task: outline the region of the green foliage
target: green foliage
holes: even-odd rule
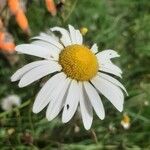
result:
[[[43,1],[35,1],[29,2],[29,6],[27,10],[27,15],[33,36],[42,31],[47,31],[50,27],[57,26],[67,27],[68,24],[71,24],[78,28],[85,26],[90,30],[83,39],[90,47],[93,42],[98,43],[99,51],[110,48],[118,51],[121,56],[116,62],[123,70],[123,82],[127,89],[129,95],[125,100],[124,110],[131,118],[131,128],[125,131],[120,124],[122,117],[122,113],[117,112],[110,103],[104,100],[104,103],[106,111],[106,118],[102,122],[95,115],[92,130],[88,131],[84,129],[80,119],[74,118],[69,124],[62,124],[60,118],[56,118],[52,122],[48,122],[45,118],[45,111],[39,114],[32,114],[32,105],[36,94],[40,88],[38,83],[22,89],[18,89],[17,84],[10,83],[10,76],[20,67],[34,59],[27,56],[20,56],[19,62],[13,66],[11,66],[3,54],[0,54],[0,98],[10,94],[15,93],[22,97],[22,105],[12,111],[6,112],[1,111],[0,116],[0,149],[5,150],[35,150],[39,149],[46,150],[55,149],[70,150],[97,150],[101,149],[112,150],[120,149],[131,150],[146,150],[150,149],[150,122],[149,118],[150,114],[150,91],[149,93],[150,85],[150,43],[149,45],[150,37],[150,4],[148,0],[82,0],[66,0],[65,4],[59,11],[56,17],[52,17],[47,11]],[[30,39],[23,35],[14,22],[13,21],[9,23],[9,29],[18,43],[28,42]],[[16,130],[11,134],[7,133],[11,129]],[[114,127],[110,130],[110,125]],[[145,105],[146,101],[149,105]],[[79,132],[75,131],[79,128]]]

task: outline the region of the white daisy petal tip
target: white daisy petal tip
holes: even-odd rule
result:
[[[92,45],[91,49],[93,53],[97,53],[98,51],[98,47],[96,43]]]
[[[109,49],[105,50],[104,50],[96,54],[97,57],[101,59],[106,59],[106,62],[109,58],[110,59],[117,57],[121,57],[120,56],[117,51]]]
[[[109,50],[105,50],[107,51],[109,56],[111,57],[109,58],[119,57],[120,57],[120,56],[117,51],[111,49],[107,49]]]
[[[33,104],[32,112],[35,114],[37,114],[42,111],[42,110],[37,107],[34,105]],[[39,103],[39,105],[40,105],[40,104]]]
[[[46,115],[46,119],[49,121],[52,121],[54,119],[50,119],[52,118]]]
[[[75,32],[77,30],[74,28],[75,27],[69,24],[68,26],[69,30],[69,31],[73,32],[71,31]]]
[[[121,105],[119,109],[118,107],[119,112],[122,112],[123,110],[123,103],[122,106]]]
[[[129,96],[129,94],[126,90],[126,95]]]
[[[38,108],[40,107],[37,107],[37,106],[33,104],[32,111],[34,114],[37,114],[43,110]],[[40,104],[39,103],[39,105],[40,105]]]
[[[102,113],[101,114],[99,117],[102,121],[103,120],[105,119],[105,113],[106,112]],[[97,116],[99,115],[97,114],[96,112]]]
[[[125,87],[124,91],[127,97],[128,95],[129,97],[129,94],[127,90],[126,89]]]
[[[124,102],[123,103],[116,107],[116,109],[120,112],[124,111],[123,110]]]
[[[18,87],[21,88],[25,87],[26,85],[21,79],[18,84]]]
[[[62,121],[62,123],[66,123],[69,122],[70,118],[69,119],[65,117],[65,119],[63,116]]]
[[[10,78],[11,82],[17,82],[15,81],[19,80],[17,74],[18,76],[17,72],[13,74]]]
[[[22,88],[26,86],[20,81],[18,85],[19,88]]]
[[[92,125],[89,126],[87,125],[88,126],[84,125],[84,127],[86,130],[90,130]]]
[[[11,82],[13,82],[17,81],[14,75],[13,74],[10,78]]]
[[[74,29],[76,29],[70,24],[68,24],[68,27]]]
[[[90,121],[91,122],[86,122],[84,119],[83,124],[83,125],[86,130],[90,130],[90,129],[92,125],[93,119],[93,115]]]
[[[15,47],[15,51],[19,52],[17,51],[19,51],[22,44],[20,44]]]
[[[102,113],[100,119],[103,120],[105,119],[105,110],[103,114]]]
[[[117,56],[118,57],[120,57],[119,53]]]
[[[47,112],[48,112],[48,108],[47,108],[46,115],[46,119],[49,121],[53,120],[53,117],[48,113]]]
[[[103,120],[105,119],[105,116],[104,116],[100,119]]]
[[[40,112],[37,110],[35,110],[37,109],[33,107],[32,112],[36,114]]]

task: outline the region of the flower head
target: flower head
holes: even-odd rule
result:
[[[47,106],[46,116],[48,120],[54,119],[60,112],[63,108],[62,115],[62,122],[66,123],[73,117],[78,107],[80,107],[80,110],[84,126],[86,129],[90,129],[92,123],[93,117],[93,108],[100,119],[104,119],[105,115],[104,107],[99,93],[105,96],[119,111],[123,111],[124,95],[122,91],[123,90],[127,93],[123,85],[117,80],[109,75],[110,74],[121,77],[122,72],[120,68],[113,64],[111,61],[112,58],[119,57],[118,53],[113,50],[105,50],[99,53],[97,44],[93,44],[91,48],[83,44],[83,39],[82,35],[79,30],[76,30],[73,26],[69,25],[69,30],[59,27],[50,28],[54,32],[60,32],[62,36],[59,40],[53,36],[43,33],[33,38],[35,40],[30,44],[22,44],[17,46],[16,49],[18,52],[43,58],[42,60],[33,62],[23,67],[16,72],[11,78],[12,82],[13,81],[21,80],[19,82],[19,87],[24,87],[36,81],[49,74],[52,74],[52,77],[47,81],[38,94],[35,100],[33,107],[33,112],[37,113],[44,109]]]
[[[21,102],[20,97],[19,97],[16,95],[10,95],[2,99],[1,106],[3,110],[7,111],[11,110],[14,106],[20,106]]]
[[[130,117],[125,113],[123,116],[122,121],[121,119],[121,124],[123,128],[127,130],[128,129],[130,128]]]

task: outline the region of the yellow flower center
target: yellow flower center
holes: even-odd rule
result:
[[[86,47],[82,45],[81,45],[73,44],[75,45],[66,46],[68,47],[64,48],[60,54],[59,58],[59,62],[62,67],[62,71],[69,77],[73,79],[75,79],[79,81],[87,81],[94,77],[97,74],[98,70],[98,62],[96,57],[92,52],[91,50]]]
[[[123,120],[121,120],[125,123],[130,123],[130,117],[129,116],[125,114],[123,117]]]

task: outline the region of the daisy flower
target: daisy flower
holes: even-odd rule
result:
[[[125,113],[123,116],[122,121],[121,119],[121,124],[123,128],[127,130],[128,129],[130,128],[131,123],[130,119],[131,120],[129,116]]]
[[[24,87],[38,80],[47,75],[51,74],[51,77],[44,85],[37,95],[35,101],[33,105],[33,112],[38,113],[46,107],[47,107],[46,114],[46,118],[50,120],[54,119],[60,112],[62,109],[62,122],[64,123],[69,122],[74,115],[78,107],[81,113],[82,119],[85,129],[90,129],[92,123],[93,117],[93,108],[97,115],[100,119],[104,119],[105,115],[104,107],[99,93],[103,95],[115,106],[117,110],[121,111],[123,110],[124,96],[122,89],[127,93],[123,85],[117,80],[109,75],[111,74],[115,76],[121,77],[122,72],[120,68],[113,64],[111,61],[112,58],[119,57],[118,53],[113,50],[105,50],[101,52],[98,52],[97,44],[93,44],[91,48],[83,44],[83,38],[79,30],[75,29],[73,26],[69,25],[69,30],[59,27],[55,27],[51,28],[51,32],[60,32],[61,34],[60,39],[50,35],[43,33],[33,38],[35,40],[30,44],[22,44],[17,46],[16,49],[17,52],[35,56],[42,58],[42,60],[36,61],[26,65],[17,71],[11,78],[12,82],[13,81],[21,80],[19,82],[19,87]]]
[[[7,111],[11,110],[14,106],[17,107],[15,106],[20,106],[21,104],[21,100],[19,96],[15,95],[10,95],[2,99],[1,106],[3,110]]]

